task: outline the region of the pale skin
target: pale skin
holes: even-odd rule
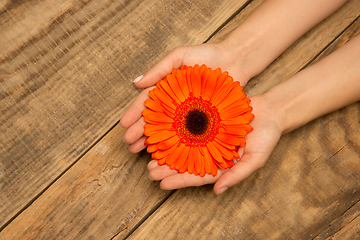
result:
[[[148,164],[149,175],[151,179],[161,181],[160,188],[168,190],[214,183],[214,193],[219,194],[242,181],[264,165],[278,142],[282,134],[289,132],[320,116],[360,100],[360,38],[357,37],[343,47],[313,66],[307,68],[286,81],[276,86],[263,95],[253,96],[250,101],[256,118],[250,123],[254,129],[246,138],[247,145],[239,149],[240,159],[235,160],[236,164],[231,169],[225,170],[220,169],[215,177],[208,175],[201,177],[186,173],[181,174],[165,165],[159,166],[155,159]],[[151,68],[138,82],[134,83],[136,87],[145,89],[124,114],[120,122],[121,126],[128,129],[124,136],[124,141],[129,144],[129,151],[136,153],[145,148],[144,142],[146,137],[143,135],[145,122],[140,114],[145,107],[144,102],[148,97],[148,92],[154,84],[163,78],[174,68],[179,68],[183,65],[205,64],[214,69],[219,67],[227,72],[244,87],[250,78],[258,74],[263,70],[298,38],[345,3],[345,0],[305,0],[299,1],[277,0],[267,0],[254,11],[249,17],[222,42],[218,44],[206,44],[194,46],[176,48]]]

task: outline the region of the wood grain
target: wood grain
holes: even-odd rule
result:
[[[118,234],[122,236],[128,232],[142,217],[152,210],[160,201],[168,196],[171,192],[163,191],[159,188],[159,184],[148,179],[147,164],[151,157],[145,152],[138,154],[132,154],[126,149],[126,145],[122,140],[125,130],[117,125],[94,147],[77,163],[67,172],[25,211],[0,233],[2,239],[109,239]]]
[[[360,222],[359,223],[360,209],[360,202],[357,202],[356,204],[349,209],[340,217],[336,219],[322,232],[317,236],[316,236],[315,240],[326,239],[345,239],[344,236],[346,234],[350,236],[352,235],[354,237],[351,239],[356,239],[355,236],[359,236],[359,230],[360,230],[359,226]],[[356,226],[359,229],[355,229]],[[339,236],[342,235],[342,237]]]
[[[356,103],[320,118],[291,133],[284,135],[265,166],[239,185],[230,189],[223,196],[215,197],[210,187],[179,189],[131,235],[129,239],[159,239],[163,238],[172,239],[186,238],[195,239],[309,239],[317,236],[324,239],[320,234],[345,213],[360,201],[360,103]],[[301,64],[294,64],[286,65],[285,63],[296,59],[306,65],[315,59],[319,60],[358,34],[359,20],[353,22],[359,15],[359,2],[349,1],[347,5],[314,29],[331,29],[325,36],[315,35],[315,41],[307,39],[316,30],[312,30],[290,48],[266,70],[255,79],[260,84],[254,84],[252,92],[258,94],[264,91],[265,86],[259,77],[270,78],[270,84],[276,84],[268,69],[276,69],[278,72],[270,72],[277,76],[284,76],[300,70]],[[351,239],[357,236],[359,223],[357,215],[351,219],[344,220],[342,228],[332,236],[341,239]],[[344,9],[349,12],[345,18],[354,13],[352,20],[347,18],[351,27],[343,26],[343,30],[339,28],[337,34],[330,26],[342,24],[344,19],[337,21],[331,17],[339,17]],[[330,44],[323,52],[321,49]],[[328,43],[322,41],[329,38]],[[304,61],[302,55],[307,56]],[[279,81],[287,80],[283,78]]]
[[[66,0],[54,1],[33,0],[31,1],[8,1],[0,6],[2,12],[0,23],[0,113],[0,161],[0,229],[5,227],[44,192],[62,174],[82,157],[119,119],[121,115],[138,93],[131,83],[132,79],[141,74],[174,47],[204,42],[216,29],[239,9],[246,1],[155,1],[138,0],[130,1],[101,1],[95,0],[73,1]],[[8,229],[15,229],[21,236],[20,225],[25,231],[32,232],[38,230],[27,230],[26,223],[18,225],[10,225],[1,234]],[[79,208],[70,213],[77,215],[84,203],[79,202]],[[117,228],[121,228],[123,220],[126,224],[131,220],[120,219]],[[34,214],[32,219],[40,214],[37,210],[28,210]],[[46,225],[51,229],[59,223],[54,221],[52,226]],[[126,156],[124,145],[119,150]],[[6,236],[10,237],[14,231],[9,230]],[[73,234],[79,229],[75,228],[69,235]],[[123,159],[127,162],[135,159]],[[59,226],[65,226],[63,221]],[[75,176],[80,172],[74,172]]]

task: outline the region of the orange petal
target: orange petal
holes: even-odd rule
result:
[[[166,161],[166,164],[169,166],[173,165],[176,161],[177,162],[181,154],[185,148],[185,146],[186,145],[182,144],[179,146],[170,154],[169,155]]]
[[[197,149],[193,147],[190,147],[189,155],[188,160],[188,172],[191,174],[195,172],[195,165],[196,153]]]
[[[212,174],[212,166],[213,160],[209,152],[206,147],[202,147],[202,151],[204,154],[204,166],[206,173],[211,174]]]
[[[215,141],[212,141],[213,145],[217,148],[223,157],[228,160],[232,160],[233,155],[231,150],[228,150],[228,149],[224,147],[220,144]]]
[[[221,88],[225,81],[229,76],[228,77],[228,73],[229,72],[225,71],[222,73],[221,74],[221,69],[219,73],[219,68],[215,70],[217,71],[219,76],[218,75],[218,80],[217,87],[215,88],[219,89]],[[231,77],[231,82],[233,82],[233,80]]]
[[[145,115],[144,112],[145,111],[149,109],[146,109],[143,111],[143,115],[146,122],[151,123],[173,123],[173,119],[167,116],[163,113],[159,113],[155,112],[151,113],[147,112],[146,113]]]
[[[165,104],[169,107],[174,110],[176,109],[175,105],[173,103],[174,100],[164,91],[163,91],[158,88],[154,88],[153,91],[156,97],[158,97],[160,101],[164,104]]]
[[[189,92],[193,92],[193,90],[191,80],[191,73],[192,67],[188,67],[186,70],[185,75],[186,75],[187,87],[188,85]]]
[[[220,115],[221,119],[225,120],[237,117],[245,113],[246,112],[250,112],[252,111],[252,107],[248,105],[244,105],[240,108],[238,108],[233,111],[226,111],[220,112]]]
[[[218,142],[217,143],[230,150],[235,150],[235,146],[227,143],[225,143],[215,138],[214,141]]]
[[[204,161],[203,157],[200,152],[200,149],[198,148],[194,148],[198,151],[196,151],[195,168],[195,175],[200,175],[200,172],[201,174],[203,167],[204,169],[204,165],[203,161]]]
[[[231,126],[226,126],[226,129],[225,130],[221,129],[220,128],[220,132],[222,132],[239,137],[245,137],[247,135],[247,131],[241,127],[245,125],[233,125]]]
[[[166,162],[165,163],[166,157],[165,157],[161,159],[160,159],[157,161],[158,165],[164,165]]]
[[[163,112],[163,109],[160,103],[161,102],[158,102],[150,98],[148,99],[144,102],[144,103],[146,107],[154,111],[159,112]]]
[[[159,150],[155,152],[152,153],[152,158],[155,159],[162,159],[167,156],[173,151],[175,150],[176,146],[176,145],[172,146],[171,148],[164,150]]]
[[[160,84],[167,94],[174,100],[175,100],[179,105],[181,102],[177,96],[173,91],[168,82],[163,80],[159,82],[161,83]]]
[[[200,69],[199,65],[196,64],[192,69],[191,74],[191,81],[193,92],[195,97],[199,97],[201,93],[201,82]]]
[[[213,95],[214,91],[215,93],[217,82],[217,78],[218,76],[216,71],[211,71],[208,79],[206,85],[205,91],[203,96],[205,100],[210,100]]]
[[[187,169],[187,160],[189,156],[190,147],[185,147],[185,148],[180,156],[178,161],[177,162],[175,166],[175,170],[176,169],[180,172],[185,168],[184,173]],[[184,166],[185,164],[185,167]]]
[[[216,106],[220,103],[228,96],[230,91],[231,91],[232,87],[233,79],[230,77],[228,77],[223,84],[216,93],[216,94],[213,95],[212,101],[215,106]]]
[[[185,159],[185,161],[182,166],[182,167],[178,169],[178,172],[181,173],[185,173],[188,169],[188,159]]]
[[[213,160],[211,163],[211,172],[212,176],[216,177],[214,176],[216,176],[218,171],[218,167]]]
[[[150,153],[151,153],[158,150],[158,144],[151,144],[147,146],[147,152]]]
[[[176,135],[172,137],[163,141],[159,142],[158,147],[160,150],[164,150],[169,148],[173,146],[179,142],[179,137]]]
[[[178,70],[176,73],[176,77],[179,83],[180,88],[183,93],[185,98],[188,98],[189,96],[189,90],[187,85],[186,76],[183,71]]]
[[[254,118],[254,115],[251,113],[247,113],[245,114],[244,114],[238,117],[230,119],[224,120],[222,122],[223,124],[228,125],[236,125],[248,123]]]
[[[209,151],[211,155],[214,159],[215,160],[220,163],[224,161],[222,156],[218,149],[216,147],[212,142],[208,142],[207,144],[207,148]]]
[[[172,137],[176,135],[176,132],[174,131],[169,131],[165,130],[158,133],[156,133],[148,137],[147,142],[150,144],[154,144],[163,141]]]
[[[219,133],[215,138],[225,143],[237,146],[240,144],[240,140],[236,136],[227,134],[222,132],[219,132]]]
[[[160,124],[145,124],[144,127],[144,135],[149,136],[159,131],[166,130],[174,130],[174,127],[173,129],[172,124],[167,123],[164,123]]]
[[[186,99],[182,91],[180,85],[179,87],[179,83],[175,77],[176,73],[177,72],[173,72],[172,75],[167,75],[167,80],[171,88],[176,95],[182,103]]]
[[[246,96],[246,94],[241,90],[243,89],[239,84],[239,82],[235,82],[232,84],[233,86],[231,91],[223,101],[217,105],[218,110],[221,111],[228,106],[241,100],[245,98]]]
[[[232,118],[237,116],[235,115],[239,115],[247,111],[251,111],[253,109],[247,109],[250,107],[249,104],[243,101],[239,101],[232,104],[221,110],[220,115],[224,117],[225,118]]]

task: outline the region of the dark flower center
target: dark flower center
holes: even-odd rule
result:
[[[208,120],[207,116],[204,112],[197,110],[191,110],[193,111],[189,111],[187,116],[186,117],[186,127],[191,134],[198,135],[203,134],[206,130],[208,126]]]

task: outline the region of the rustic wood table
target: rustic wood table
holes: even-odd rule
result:
[[[140,75],[175,47],[180,46],[220,41],[243,21],[264,0],[166,0],[81,0],[23,1],[1,0],[0,6],[0,239],[248,239],[359,239],[360,223],[360,101],[354,104],[320,118],[282,137],[266,165],[240,184],[217,197],[212,190],[212,186],[194,187],[172,191],[161,190],[158,183],[148,179],[147,164],[151,157],[144,151],[138,154],[131,154],[122,139],[125,131],[118,123],[124,111],[140,92],[132,84],[133,79]],[[249,96],[262,93],[339,48],[360,32],[360,0],[349,0],[344,6],[304,35],[259,75],[250,80],[245,89]]]

